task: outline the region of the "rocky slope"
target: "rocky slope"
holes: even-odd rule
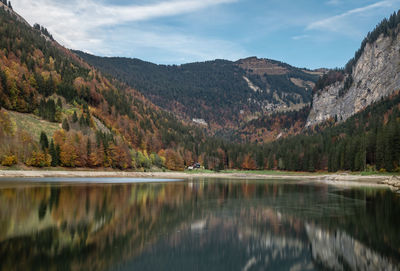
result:
[[[11,8],[7,5],[6,5],[2,2],[0,0],[0,8],[4,9],[6,11],[10,14],[14,15],[16,20],[25,24],[28,26],[29,26],[29,23],[27,21]]]
[[[382,32],[374,42],[367,42],[364,47],[361,54],[352,69],[352,72],[346,75],[343,81],[339,81],[327,86],[322,90],[317,92],[313,98],[313,105],[307,121],[306,126],[312,126],[330,119],[345,120],[356,113],[362,110],[369,105],[391,94],[400,89],[400,41],[399,28],[392,29],[391,36]],[[346,81],[352,82],[351,86],[346,88]],[[353,80],[347,80],[350,76]]]

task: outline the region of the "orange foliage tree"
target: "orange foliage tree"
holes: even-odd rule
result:
[[[182,156],[177,152],[171,149],[167,149],[165,153],[166,157],[166,167],[171,170],[175,170],[180,171],[184,170],[184,162]]]
[[[245,169],[250,170],[254,170],[256,169],[256,165],[255,161],[250,154],[247,154],[244,158],[242,165],[242,168]]]

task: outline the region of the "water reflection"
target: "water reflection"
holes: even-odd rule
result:
[[[199,180],[190,182],[139,184],[24,184],[0,186],[0,270],[265,270],[398,270],[400,255],[400,237],[398,227],[400,223],[400,198],[387,190],[367,189],[338,190],[331,187],[311,184],[276,181],[259,181]]]

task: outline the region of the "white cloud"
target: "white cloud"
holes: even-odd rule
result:
[[[362,15],[366,12],[370,11],[374,11],[377,9],[382,8],[393,7],[393,1],[382,1],[366,6],[360,8],[356,8],[345,12],[341,14],[330,17],[310,23],[306,28],[306,30],[327,30],[337,32],[341,31],[346,30],[349,26],[347,19],[348,19],[354,16]]]
[[[70,1],[38,0],[34,1],[28,0],[20,0],[13,2],[14,9],[24,17],[28,22],[32,24],[36,22],[46,27],[60,43],[70,48],[83,50],[94,53],[105,52],[111,52],[109,44],[109,40],[115,38],[113,31],[105,31],[105,29],[112,29],[116,31],[120,26],[125,24],[136,25],[140,22],[144,24],[154,19],[171,16],[187,14],[218,5],[236,2],[237,0],[178,0],[158,2],[145,5],[126,5],[122,6],[114,5],[109,5],[93,0],[74,0]],[[131,40],[141,41],[142,46],[155,46],[159,48],[162,46],[168,50],[174,46],[184,54],[186,50],[180,43],[188,45],[202,44],[205,47],[200,52],[207,53],[207,47],[210,51],[214,51],[215,46],[221,46],[220,50],[233,50],[225,47],[233,47],[228,42],[220,41],[212,41],[208,44],[199,38],[187,36],[183,34],[172,34],[175,38],[171,37],[171,33],[161,32],[151,33],[134,30],[135,36],[127,36],[119,35],[120,46],[124,48],[124,43],[132,44]]]
[[[114,32],[107,46],[97,50],[97,53],[107,56],[119,55],[123,56],[136,57],[140,54],[143,59],[158,63],[170,64],[177,63],[184,63],[196,61],[201,61],[219,58],[220,59],[238,59],[247,56],[247,52],[235,43],[219,39],[213,39],[206,37],[199,37],[175,32],[174,34],[168,27],[157,27],[147,26],[143,28],[132,28],[128,29],[124,28],[117,30],[109,30]],[[123,47],[119,42],[128,36],[133,38],[126,39]],[[103,35],[108,36],[108,31]]]

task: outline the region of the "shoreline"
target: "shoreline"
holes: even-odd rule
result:
[[[283,180],[290,180],[309,181],[324,184],[328,184],[340,186],[362,186],[389,187],[393,190],[400,191],[400,181],[399,177],[378,175],[367,176],[343,174],[324,174],[320,175],[312,174],[307,175],[303,173],[301,174],[264,174],[243,172],[227,173],[198,173],[176,172],[134,172],[112,171],[95,171],[83,170],[69,171],[65,170],[59,171],[29,170],[0,170],[0,182],[8,178],[96,178],[146,178],[169,179],[175,179],[189,180],[201,178],[210,178],[221,179],[225,178],[234,179],[264,180],[268,179]]]

